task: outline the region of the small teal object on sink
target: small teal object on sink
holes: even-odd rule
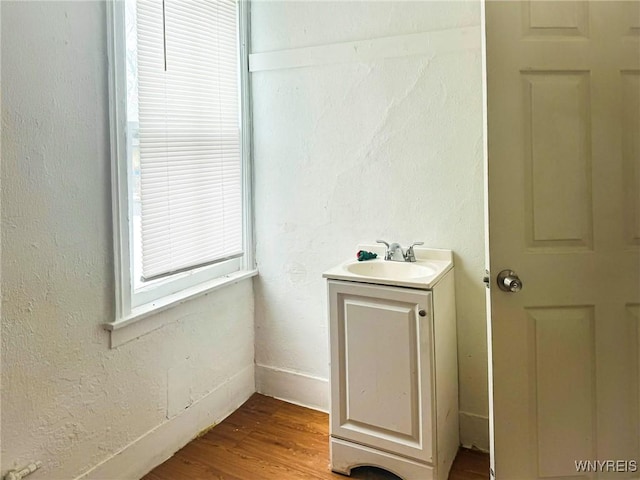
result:
[[[357,260],[360,261],[364,261],[373,259],[377,258],[377,254],[375,253],[362,250],[357,251]]]

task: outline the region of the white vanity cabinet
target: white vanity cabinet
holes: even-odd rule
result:
[[[446,480],[458,447],[458,404],[455,308],[453,290],[453,269],[449,268],[427,290],[332,279],[329,275],[328,285],[330,328],[331,390],[330,426],[331,432],[331,466],[333,471],[349,475],[352,468],[365,465],[382,467],[406,480]]]

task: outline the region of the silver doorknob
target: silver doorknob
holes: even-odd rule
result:
[[[506,292],[513,293],[519,292],[522,288],[523,284],[515,272],[507,269],[500,272],[497,277],[497,282],[499,289]]]

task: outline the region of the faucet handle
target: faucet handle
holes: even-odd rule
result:
[[[425,243],[423,242],[413,242],[408,248],[405,254],[405,261],[410,262],[414,262],[416,261],[413,247],[416,246],[422,245]]]
[[[376,243],[381,243],[386,245],[387,249],[389,248],[389,243],[383,240],[376,240]]]

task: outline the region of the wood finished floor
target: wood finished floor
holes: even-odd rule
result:
[[[326,414],[260,395],[255,393],[246,403],[221,423],[202,436],[192,441],[168,460],[146,475],[142,480],[174,480],[191,479],[214,480],[308,480],[328,479],[343,480],[349,478],[361,480],[398,480],[396,476],[382,470],[362,467],[353,471],[350,478],[331,472],[329,467],[328,418]],[[460,449],[448,480],[478,480],[489,479],[489,455],[469,450]]]

